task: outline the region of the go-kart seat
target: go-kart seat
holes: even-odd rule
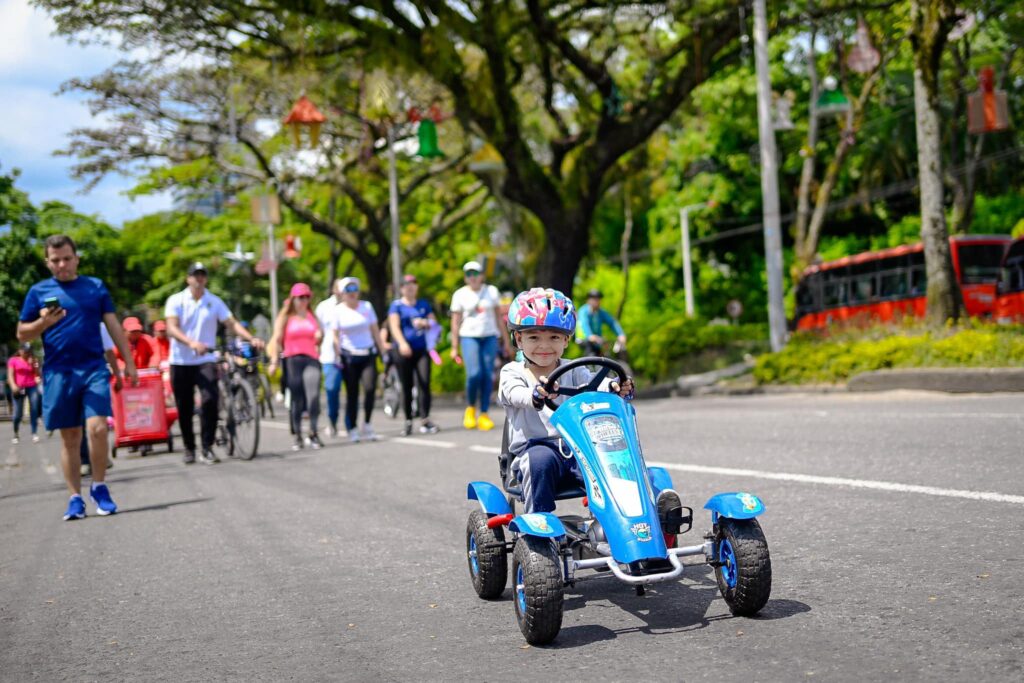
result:
[[[498,457],[499,463],[499,469],[502,485],[505,491],[521,501],[523,497],[520,483],[514,475],[510,466],[513,458],[509,451],[510,423],[506,416],[503,429],[501,449]],[[556,500],[586,497],[586,490],[581,485],[573,484],[564,484],[555,495]]]

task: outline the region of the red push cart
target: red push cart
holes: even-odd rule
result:
[[[138,370],[139,382],[137,386],[124,385],[120,391],[112,391],[112,401],[115,435],[111,448],[111,454],[114,458],[119,447],[148,445],[158,443],[166,443],[169,451],[173,451],[173,437],[171,433],[171,427],[177,416],[177,410],[166,406],[163,372],[156,368],[147,368]]]

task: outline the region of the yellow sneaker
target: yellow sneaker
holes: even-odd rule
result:
[[[481,413],[477,421],[477,426],[479,430],[484,431],[488,431],[494,428],[495,424],[491,418],[485,413]]]
[[[467,407],[464,414],[463,424],[465,429],[472,429],[476,428],[478,424],[474,407]]]

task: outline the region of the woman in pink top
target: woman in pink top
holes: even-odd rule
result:
[[[310,309],[311,290],[306,283],[296,283],[291,289],[289,297],[276,319],[273,334],[267,348],[270,361],[267,372],[272,375],[276,369],[279,358],[283,358],[284,367],[290,398],[290,414],[293,432],[296,440],[292,450],[300,450],[305,444],[316,450],[322,447],[317,430],[321,376],[321,367],[319,361],[319,346],[323,336],[319,321]],[[310,435],[303,441],[301,428],[303,412],[309,413]]]
[[[24,409],[24,399],[28,398],[30,409],[30,424],[33,442],[39,442],[37,431],[38,423],[41,412],[41,396],[38,378],[38,363],[33,354],[31,344],[25,343],[20,346],[17,354],[9,359],[7,366],[7,380],[11,390],[14,404],[14,412],[12,420],[14,433],[12,443],[19,444],[19,429]]]

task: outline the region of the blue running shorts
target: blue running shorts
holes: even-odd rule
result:
[[[54,430],[83,426],[83,419],[96,416],[111,416],[110,374],[105,364],[86,369],[62,370],[51,371],[43,370],[43,410],[46,430]]]

